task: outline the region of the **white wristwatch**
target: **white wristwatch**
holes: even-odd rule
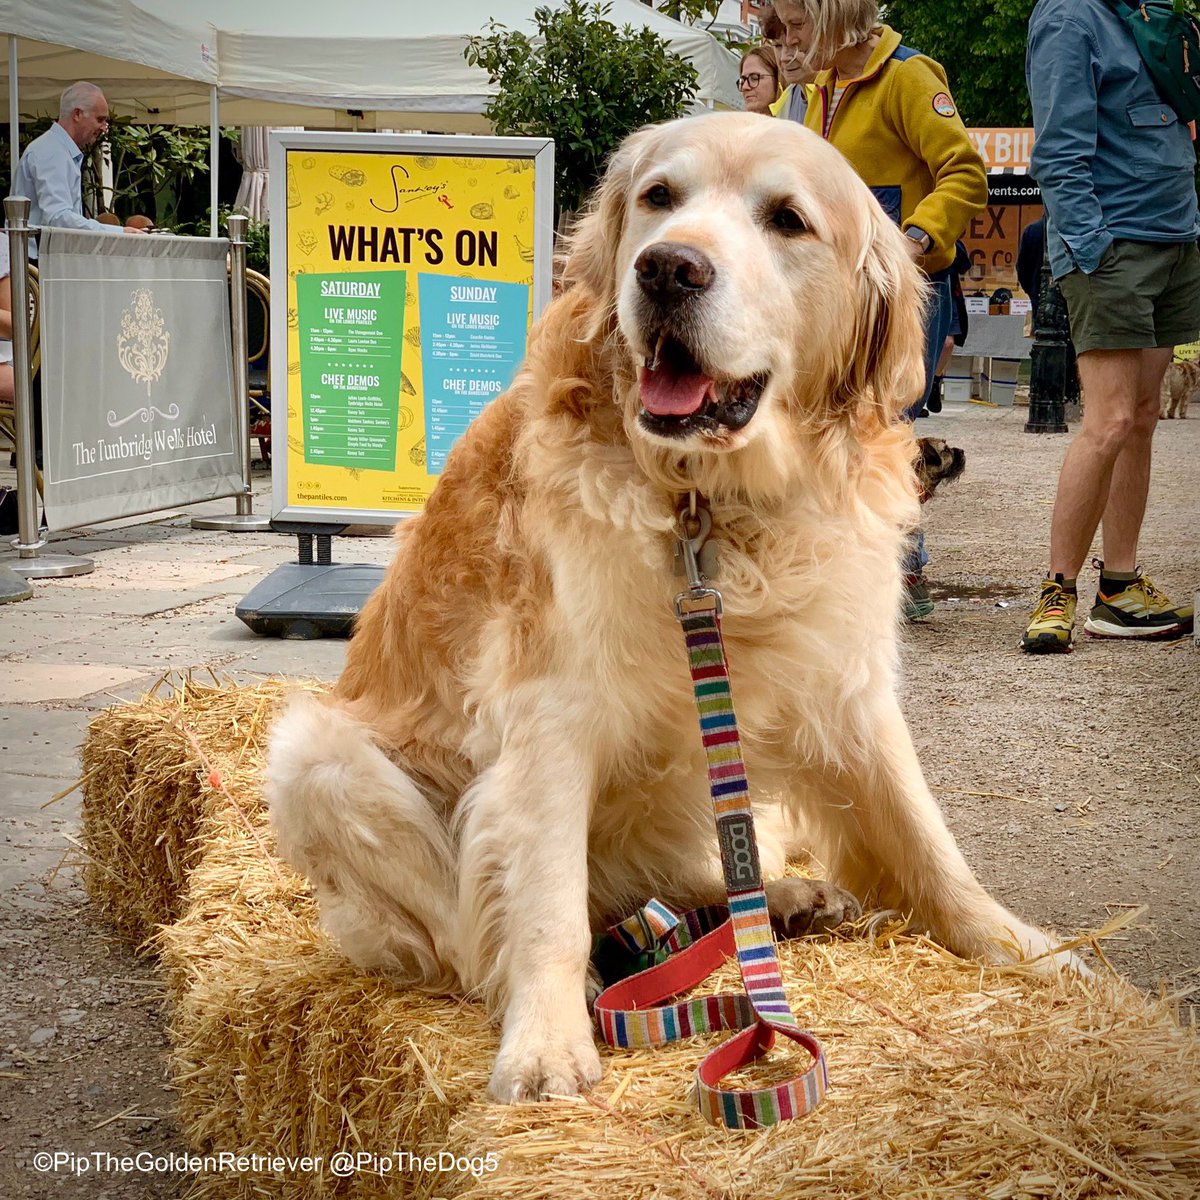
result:
[[[933,238],[925,231],[916,226],[912,226],[904,231],[906,236],[912,240],[920,244],[923,253],[927,253],[932,249],[933,243]]]

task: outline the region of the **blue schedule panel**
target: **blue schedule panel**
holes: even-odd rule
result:
[[[421,273],[418,278],[428,474],[440,474],[451,447],[486,403],[508,387],[525,352],[530,290],[528,285]]]

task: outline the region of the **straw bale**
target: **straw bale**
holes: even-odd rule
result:
[[[498,1036],[478,1006],[454,998],[422,996],[350,967],[317,927],[314,903],[303,880],[273,858],[261,797],[262,741],[280,687],[191,694],[182,708],[204,757],[184,738],[171,778],[199,780],[185,889],[174,894],[182,913],[154,939],[170,982],[172,1059],[181,1127],[196,1150],[329,1155],[338,1150],[450,1156],[448,1171],[401,1169],[337,1179],[330,1173],[285,1178],[210,1176],[197,1181],[194,1197],[460,1197],[466,1200],[704,1200],[834,1200],[874,1196],[1017,1200],[1034,1197],[1191,1199],[1200,1193],[1200,1042],[1167,997],[1145,997],[1118,979],[1043,979],[1022,968],[980,968],[894,926],[870,938],[785,943],[780,959],[791,1005],[827,1048],[832,1087],[826,1102],[811,1116],[756,1135],[712,1130],[693,1112],[687,1091],[709,1037],[655,1050],[603,1051],[606,1076],[590,1096],[516,1108],[488,1104],[485,1087]],[[156,748],[146,761],[164,772],[163,721],[144,719],[139,728]],[[736,968],[729,964],[704,990],[737,987]],[[752,1077],[755,1084],[789,1066],[786,1052]],[[135,767],[132,790],[144,759],[128,739]],[[103,840],[91,852],[116,852]]]
[[[178,714],[201,702],[185,680],[171,699],[151,694],[139,705],[120,705],[104,711],[91,722],[81,753],[83,776],[82,835],[88,850],[83,879],[94,904],[127,937],[140,944],[157,926],[181,916],[180,899],[189,866],[199,851],[192,841],[199,812],[199,783],[195,758],[177,721]]]
[[[162,680],[138,703],[112,706],[92,720],[82,748],[82,838],[87,851],[83,879],[93,902],[116,928],[138,946],[159,927],[182,916],[188,875],[205,848],[205,839],[197,837],[205,794],[217,793],[222,808],[234,802],[208,778],[217,765],[260,766],[269,719],[289,693],[300,688],[317,690],[318,684],[266,681],[252,689],[199,681],[190,675]],[[261,795],[253,795],[250,811],[261,809]]]
[[[707,1197],[789,1200],[875,1196],[955,1197],[994,1200],[1031,1196],[1194,1197],[1200,1188],[1200,1057],[1194,1035],[1176,1026],[1169,1004],[1145,999],[1118,981],[1046,982],[1024,972],[986,971],[952,959],[923,940],[900,936],[879,942],[800,943],[783,947],[781,959],[791,1005],[826,1046],[832,1086],[825,1103],[811,1116],[756,1136],[736,1136],[704,1126],[691,1112],[686,1085],[699,1053],[696,1045],[608,1054],[606,1077],[591,1096],[544,1112],[475,1105],[451,1129],[452,1145],[498,1148],[503,1166],[456,1193],[470,1200],[567,1199],[584,1194],[655,1200]],[[736,987],[736,970],[727,967],[722,980]]]

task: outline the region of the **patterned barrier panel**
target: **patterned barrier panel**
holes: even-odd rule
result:
[[[39,264],[42,291],[43,445],[46,518],[51,529],[63,529],[242,493],[243,489],[232,378],[230,312],[226,272],[227,240],[97,233],[49,229],[42,234]]]

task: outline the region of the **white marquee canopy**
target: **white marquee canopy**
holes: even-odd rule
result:
[[[103,88],[115,113],[170,123],[208,123],[212,114],[212,88],[217,88],[220,121],[231,124],[304,125],[312,127],[426,129],[445,132],[488,132],[482,111],[490,93],[486,73],[463,59],[466,37],[483,31],[490,18],[512,29],[532,32],[535,0],[457,0],[453,3],[400,0],[392,4],[352,3],[332,6],[309,0],[0,0],[0,33],[16,36],[20,112],[51,113],[64,86],[76,79],[89,79]],[[736,86],[737,58],[705,31],[676,22],[633,0],[611,0],[610,21],[654,29],[699,72],[698,101],[706,107],[742,107]],[[554,7],[563,0],[536,0]]]

